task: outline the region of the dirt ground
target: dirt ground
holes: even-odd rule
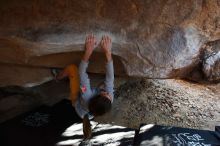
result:
[[[220,95],[219,97],[220,89],[220,84],[212,85],[201,85],[195,84],[180,80],[175,80],[171,79],[165,80],[141,79],[135,79],[131,80],[128,80],[116,88],[115,99],[115,103],[111,112],[107,115],[103,117],[97,118],[97,121],[103,122],[112,122],[115,124],[124,125],[128,127],[137,128],[140,123],[155,124],[184,127],[200,129],[205,129],[214,130],[215,126],[220,124]]]
[[[133,128],[137,128],[141,123],[166,125],[193,128],[214,130],[216,125],[220,126],[220,83],[218,84],[203,85],[180,80],[168,79],[164,80],[136,78],[127,78],[115,77],[115,95],[113,107],[111,112],[101,117],[97,117],[95,121],[120,125]],[[67,79],[58,82],[54,81],[49,82],[36,87],[29,88],[25,88],[14,86],[0,88],[0,123],[17,115],[32,109],[42,104],[52,105],[53,104],[64,98],[68,98],[69,90],[69,82]],[[103,76],[95,75],[90,75],[92,87],[100,84],[103,80]]]

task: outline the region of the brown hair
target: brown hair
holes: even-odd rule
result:
[[[94,115],[95,116],[99,116],[103,115],[109,111],[110,111],[111,107],[111,101],[107,98],[103,96],[99,95],[97,96],[96,96],[90,99],[89,104],[89,109],[90,113]]]

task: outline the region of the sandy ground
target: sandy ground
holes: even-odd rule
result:
[[[177,80],[169,79],[165,80],[134,78],[126,78],[116,77],[115,82],[115,97],[113,107],[110,113],[109,113],[104,116],[95,118],[95,121],[120,125],[133,128],[137,128],[142,123],[150,124],[151,123],[163,125],[175,126],[202,129],[214,130],[216,125],[220,126],[220,84],[203,85],[194,83],[187,82],[182,80]],[[0,88],[0,122],[2,122],[24,112],[32,109],[42,104],[52,105],[53,104],[64,98],[68,98],[69,90],[69,80],[63,80],[58,82],[52,81],[36,87],[28,88],[15,87],[15,86]],[[103,81],[103,76],[91,75],[91,83],[93,87],[99,84]]]
[[[207,86],[195,84],[180,80],[162,80],[140,79],[133,79],[135,80],[130,80],[119,86],[116,90],[115,99],[116,97],[115,103],[111,112],[107,115],[103,117],[97,118],[97,121],[103,122],[113,121],[115,124],[124,125],[128,127],[137,128],[140,123],[144,123],[151,124],[149,123],[164,125],[184,127],[200,129],[207,129],[214,130],[215,126],[220,124],[220,106],[219,85],[211,85]]]

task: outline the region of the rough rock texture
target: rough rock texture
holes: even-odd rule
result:
[[[135,128],[139,128],[139,123],[156,124],[162,125],[184,127],[200,129],[205,129],[214,130],[215,126],[220,125],[220,103],[219,90],[220,84],[210,85],[193,84],[182,80],[168,79],[165,80],[151,79],[130,80],[116,88],[115,100],[111,112],[102,117],[98,117],[95,119],[99,122],[116,123],[119,125],[125,125],[129,127]]]
[[[55,0],[51,1],[39,0],[20,0],[19,2],[14,0],[8,1],[4,0],[0,2],[0,63],[42,67],[63,67],[70,63],[78,63],[84,47],[83,45],[86,34],[93,32],[99,40],[103,34],[107,34],[111,36],[113,40],[113,55],[118,58],[115,62],[116,66],[116,74],[126,74],[130,76],[141,76],[151,78],[166,78],[187,77],[189,73],[200,64],[203,59],[201,53],[207,43],[220,40],[220,0],[121,0],[91,0],[85,1],[71,0]],[[93,57],[94,63],[89,70],[90,72],[103,73],[102,64],[104,58]],[[59,63],[55,58],[60,58]],[[69,57],[64,57],[70,53]],[[99,52],[98,48],[95,52]]]
[[[50,70],[44,68],[34,67],[30,67],[18,66],[14,65],[0,64],[1,71],[0,72],[0,86],[11,85],[15,85],[19,86],[30,87],[43,83],[52,79],[51,73]]]
[[[220,79],[220,41],[217,41],[209,43],[206,45],[205,54],[204,52],[205,56],[204,54],[205,57],[203,61],[203,71],[206,76],[207,79],[211,81],[219,81]]]
[[[209,80],[219,80],[220,78],[220,52],[216,52],[216,53],[209,54],[209,56],[207,56],[207,57],[204,61],[204,65],[203,63],[204,69],[203,67],[204,72]]]

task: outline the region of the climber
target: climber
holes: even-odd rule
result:
[[[83,120],[83,126],[84,138],[87,139],[91,137],[91,131],[90,120],[94,118],[94,116],[99,116],[103,115],[109,111],[110,111],[112,105],[114,94],[113,96],[114,76],[114,72],[112,56],[111,52],[112,42],[111,38],[108,36],[103,36],[100,45],[105,55],[106,61],[105,69],[106,67],[106,74],[104,84],[104,88],[92,88],[90,85],[90,81],[88,75],[86,71],[88,66],[90,57],[92,54],[97,44],[96,39],[93,34],[92,36],[91,34],[86,37],[85,44],[85,51],[79,66],[79,73],[77,73],[77,69],[75,65],[71,65],[65,68],[63,72],[60,73],[57,77],[57,79],[61,79],[66,76],[69,76],[70,82],[71,95],[70,95],[72,102],[73,106],[74,106],[77,113]],[[79,94],[78,94],[80,90],[80,96],[78,96]]]
[[[91,88],[90,86],[90,82],[88,76],[86,72],[87,66],[88,68],[89,59],[96,45],[96,40],[94,36],[95,35],[88,35],[86,39],[85,46],[85,52],[81,62],[79,66],[80,84],[81,91],[81,95],[75,106],[76,111],[83,120],[83,124],[84,138],[86,139],[91,137],[91,127],[88,119],[92,119],[94,115],[95,116],[99,116],[103,115],[111,109],[111,105],[113,101],[113,91],[114,73],[113,62],[111,52],[112,42],[110,37],[108,36],[103,36],[100,45],[102,50],[104,51],[106,59],[106,75],[104,85],[104,89],[96,88]]]

